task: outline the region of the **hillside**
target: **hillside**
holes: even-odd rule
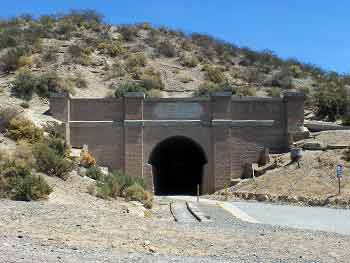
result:
[[[174,97],[205,96],[210,92],[216,90],[231,90],[235,95],[250,96],[279,96],[283,90],[294,89],[307,93],[307,106],[316,113],[316,118],[329,120],[344,119],[347,103],[346,94],[350,80],[349,76],[325,71],[313,65],[302,63],[294,59],[282,60],[269,50],[258,52],[197,33],[187,34],[164,27],[155,28],[147,23],[131,25],[111,25],[104,23],[102,17],[93,11],[74,11],[68,14],[43,16],[35,19],[28,15],[0,21],[0,102],[20,105],[28,111],[40,113],[47,109],[47,98],[53,92],[68,90],[74,95],[85,97],[121,96],[126,91],[143,90],[149,97]]]

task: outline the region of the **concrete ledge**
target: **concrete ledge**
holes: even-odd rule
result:
[[[275,121],[273,120],[213,120],[212,122],[212,126],[222,126],[226,127],[228,126],[233,128],[252,127],[271,127],[274,125]]]
[[[309,130],[313,132],[317,132],[331,130],[350,130],[350,126],[344,126],[336,124],[331,122],[317,121],[309,121],[305,120],[304,122],[304,126],[308,128]]]
[[[70,127],[74,128],[75,127],[120,127],[124,126],[131,127],[168,127],[178,126],[191,127],[229,127],[233,128],[256,127],[270,127],[274,126],[275,122],[274,120],[239,120],[235,121],[231,120],[213,120],[212,122],[208,121],[196,120],[125,120],[123,121],[70,121]]]
[[[79,127],[85,128],[102,127],[111,127],[113,126],[115,122],[111,121],[71,121],[69,122],[70,128],[81,128]]]

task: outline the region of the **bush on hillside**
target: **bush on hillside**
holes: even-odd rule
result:
[[[228,91],[233,93],[234,94],[237,92],[227,83],[223,83],[219,84],[209,81],[203,81],[199,86],[198,90],[195,91],[193,95],[196,96],[209,96],[211,93],[221,91]]]
[[[319,90],[315,93],[315,97],[316,115],[320,118],[325,118],[330,121],[334,121],[338,118],[345,116],[347,110],[347,106],[349,102],[347,96],[345,87],[341,85],[337,85],[336,83],[327,83],[319,88]]]
[[[60,93],[65,91],[74,92],[73,88],[74,82],[64,79],[58,76],[56,72],[48,72],[41,75],[37,75],[32,74],[30,70],[24,69],[19,71],[13,81],[11,90],[13,95],[20,98],[27,100],[31,99],[34,93],[38,94],[41,97],[49,97],[53,93]]]
[[[138,201],[144,204],[146,208],[152,208],[153,198],[152,194],[151,194],[144,189],[145,188],[136,183],[134,183],[134,184],[128,187],[123,191],[123,195],[127,201]]]
[[[36,127],[33,122],[27,119],[20,117],[14,117],[16,118],[11,119],[9,123],[7,133],[6,131],[6,136],[7,136],[15,141],[24,140],[30,143],[35,143],[41,141],[43,138],[43,131],[39,128]]]
[[[175,57],[177,55],[177,51],[175,45],[170,42],[171,41],[165,40],[167,41],[163,41],[158,44],[158,53],[166,57]]]
[[[7,51],[0,57],[0,71],[8,73],[14,71],[20,68],[21,64],[20,63],[20,59],[25,53],[23,49],[18,48],[14,48]]]
[[[144,88],[146,90],[157,89],[161,90],[164,89],[164,84],[162,81],[161,75],[159,71],[155,71],[154,68],[149,67],[144,70],[141,76],[141,84]]]
[[[152,89],[146,92],[146,97],[151,98],[161,98],[162,96],[162,92],[158,89]]]
[[[116,89],[114,94],[116,98],[120,98],[124,96],[126,93],[131,92],[142,92],[146,93],[146,91],[142,84],[135,82],[127,81],[122,83],[121,82],[120,86]]]
[[[70,62],[79,64],[84,65],[86,66],[91,64],[91,56],[93,52],[92,48],[83,46],[84,45],[81,45],[73,44],[69,46],[68,51],[69,57],[67,57],[67,61]]]
[[[34,200],[45,199],[52,192],[52,188],[51,188],[43,177],[31,174],[31,167],[26,164],[23,160],[8,160],[0,165],[0,196],[4,197],[8,197],[15,200],[28,201]]]
[[[185,55],[180,58],[180,62],[182,66],[188,67],[191,68],[196,67],[199,63],[199,61],[197,57],[193,55]]]
[[[283,68],[282,70],[276,73],[272,76],[271,85],[274,87],[279,87],[282,89],[290,89],[293,87],[292,80],[292,75],[289,69],[287,68]]]
[[[138,27],[129,25],[124,25],[126,26],[120,26],[118,29],[118,31],[121,35],[123,39],[124,40],[129,42],[132,41],[136,40],[136,39],[138,36],[138,31],[139,31]]]
[[[69,160],[57,154],[55,150],[51,148],[45,143],[36,143],[33,148],[33,152],[36,162],[37,169],[42,172],[50,176],[55,176],[65,180],[67,177],[69,172],[74,168],[74,164]]]
[[[13,82],[12,81],[12,86],[11,91],[14,96],[24,99],[29,100],[31,99],[35,91],[37,83],[37,81],[36,77],[32,74],[30,70],[26,69],[23,69],[17,73]]]
[[[141,67],[145,67],[147,63],[147,59],[145,55],[142,53],[134,53],[136,54],[131,54],[127,57],[126,62],[126,70],[129,72],[133,70],[135,68]]]
[[[153,196],[145,190],[145,184],[142,178],[136,177],[125,176],[119,172],[114,172],[114,173],[104,177],[97,181],[96,188],[97,196],[104,199],[114,198],[121,197],[125,197],[126,200],[130,200],[139,201],[143,203],[147,209],[152,207]]]
[[[122,77],[126,75],[126,72],[124,64],[121,64],[123,63],[117,61],[110,67],[107,66],[106,71],[107,71],[106,75],[106,79],[108,80]]]
[[[54,63],[57,62],[58,56],[58,52],[59,50],[57,46],[51,45],[53,46],[48,46],[44,48],[42,54],[42,58],[44,62]]]
[[[0,131],[3,129],[7,129],[11,120],[16,117],[20,113],[18,109],[14,107],[10,107],[8,106],[6,107],[0,108]]]
[[[122,44],[122,42],[120,41],[104,40],[97,45],[97,49],[103,54],[106,54],[112,57],[115,57],[124,54],[126,51]]]
[[[246,96],[256,96],[256,89],[252,87],[248,87],[250,88],[244,88],[237,90],[237,95]]]
[[[276,87],[272,87],[274,88],[270,88],[267,92],[267,95],[271,97],[280,97],[281,95],[281,89]]]
[[[93,166],[89,168],[86,171],[86,176],[95,180],[101,180],[103,176],[103,174],[101,168],[97,166]]]
[[[222,83],[226,81],[226,77],[225,76],[220,68],[212,65],[204,65],[202,69],[202,70],[206,72],[206,76],[209,81],[219,84],[220,83]]]

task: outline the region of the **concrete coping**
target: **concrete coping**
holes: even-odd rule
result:
[[[213,92],[209,95],[212,97],[230,97],[232,96],[232,92],[230,91],[216,91],[218,92]]]
[[[143,92],[128,92],[123,96],[126,98],[143,98],[144,100],[145,96],[145,93]]]
[[[216,119],[211,121],[195,120],[135,120],[113,121],[71,121],[70,124],[71,127],[103,127],[132,126],[136,127],[145,126],[165,126],[169,127],[174,126],[202,126],[225,127],[239,128],[246,127],[271,127],[275,124],[275,120],[234,120]]]
[[[227,126],[240,128],[243,127],[271,127],[274,125],[275,121],[273,120],[219,120],[215,119],[217,120],[212,120],[212,125],[215,126]]]
[[[247,97],[233,96],[232,99],[232,101],[237,102],[245,102],[249,101],[256,102],[282,102],[282,98],[278,97],[275,98],[271,97]]]

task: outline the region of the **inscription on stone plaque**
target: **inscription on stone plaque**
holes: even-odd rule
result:
[[[170,102],[168,103],[160,103],[155,106],[154,111],[155,116],[159,119],[165,119],[163,120],[170,119],[200,119],[200,115],[201,116],[203,111],[202,106],[198,103],[194,103],[174,102]]]

